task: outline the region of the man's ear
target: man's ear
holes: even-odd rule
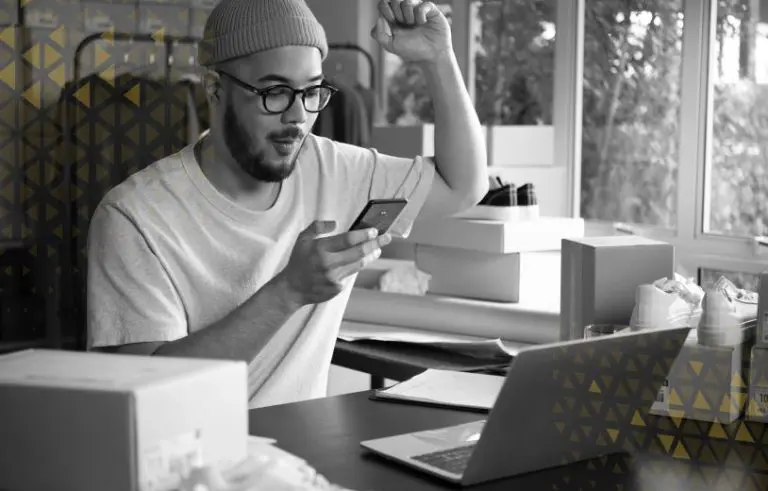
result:
[[[203,85],[206,91],[206,94],[211,102],[217,102],[220,97],[221,84],[220,80],[220,76],[216,71],[207,70],[204,74],[202,80]]]

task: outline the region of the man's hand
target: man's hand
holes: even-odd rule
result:
[[[447,55],[452,55],[452,48],[450,26],[447,19],[433,3],[420,0],[380,0],[378,6],[380,16],[371,33],[372,37],[388,51],[399,56],[404,60],[414,62],[433,61]]]
[[[300,306],[324,302],[336,296],[342,289],[341,281],[358,272],[371,262],[380,256],[382,247],[392,241],[388,233],[378,237],[376,229],[362,229],[325,237],[318,237],[333,231],[336,223],[327,221],[314,221],[297,238],[288,263],[280,274],[283,285],[287,288],[288,297]]]

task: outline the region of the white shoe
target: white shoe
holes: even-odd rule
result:
[[[701,312],[700,303],[704,293],[698,286],[686,280],[678,275],[673,279],[663,278],[656,281],[652,284],[639,285],[636,290],[635,305],[630,322],[632,330],[683,327],[696,327]]]
[[[701,320],[697,330],[699,344],[709,346],[734,347],[743,343],[745,336],[745,331],[756,324],[758,295],[754,292],[736,288],[734,284],[721,276],[714,287],[707,291],[702,302],[703,312]]]
[[[714,287],[715,290],[723,292],[727,298],[731,301],[735,309],[737,319],[742,324],[756,320],[757,316],[758,302],[758,293],[743,289],[739,289],[729,280],[721,275]]]

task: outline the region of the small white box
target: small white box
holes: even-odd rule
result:
[[[0,489],[75,491],[144,491],[168,489],[178,484],[178,470],[195,462],[218,466],[233,465],[246,457],[248,432],[247,369],[244,362],[45,350],[29,350],[0,356]]]
[[[750,361],[749,384],[749,395],[747,407],[746,419],[757,422],[768,423],[768,349],[754,346],[751,351]]]
[[[739,419],[744,415],[748,389],[747,374],[745,361],[753,341],[750,335],[743,345],[735,347],[712,347],[700,345],[694,328],[671,368],[668,377],[650,410],[652,414],[682,418],[707,422],[731,423]]]
[[[768,272],[763,272],[759,275],[758,298],[758,316],[757,321],[755,345],[762,348],[768,348]]]

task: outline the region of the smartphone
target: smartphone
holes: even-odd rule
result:
[[[386,233],[393,224],[407,204],[407,200],[403,199],[374,199],[369,201],[351,226],[350,230],[354,230],[370,228],[374,228],[378,230],[379,235]]]

